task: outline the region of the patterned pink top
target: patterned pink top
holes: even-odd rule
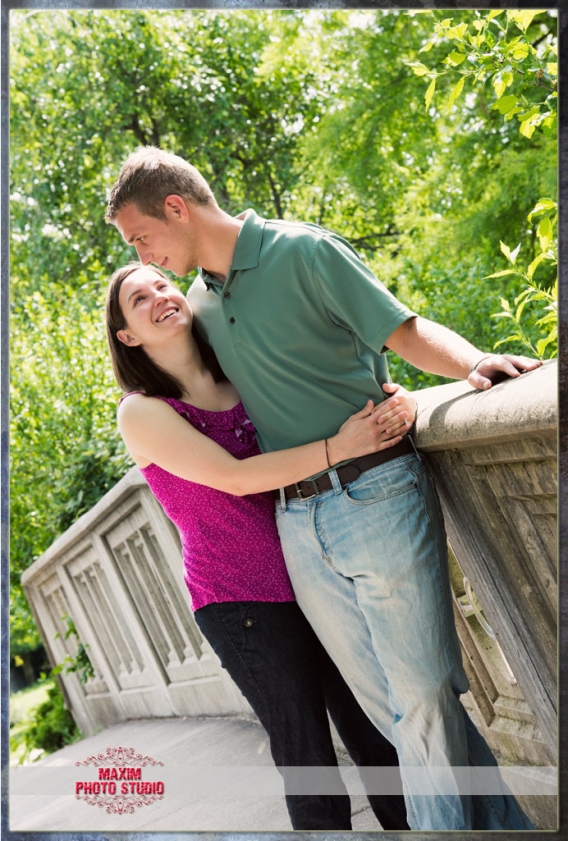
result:
[[[189,591],[193,610],[214,602],[245,601],[285,602],[294,600],[294,594],[287,574],[274,516],[274,501],[271,493],[254,494],[240,497],[177,477],[154,463],[141,470],[151,490],[179,531],[184,562],[184,578]],[[175,398],[160,398],[171,406],[194,427],[240,460],[260,453],[255,436],[255,430],[241,403],[229,410],[217,412],[199,409]]]

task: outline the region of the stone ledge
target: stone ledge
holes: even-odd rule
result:
[[[427,452],[474,446],[482,441],[487,444],[514,438],[525,438],[532,435],[556,435],[557,425],[557,360],[548,360],[540,369],[500,383],[485,392],[475,390],[465,381],[428,388],[415,393],[418,403],[418,415],[415,438],[418,448]]]
[[[119,482],[105,494],[93,508],[86,512],[52,543],[50,547],[23,573],[21,581],[23,586],[29,583],[31,578],[35,578],[40,570],[51,564],[60,555],[68,551],[74,544],[85,538],[96,526],[103,519],[109,515],[109,511],[119,506],[123,501],[140,488],[147,488],[147,484],[138,467],[134,466],[125,474]]]

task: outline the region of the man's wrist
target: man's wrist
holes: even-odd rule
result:
[[[490,354],[484,354],[475,361],[470,365],[469,374],[470,375],[472,374],[483,361],[493,355],[489,353]]]

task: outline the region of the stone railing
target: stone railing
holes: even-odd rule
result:
[[[416,439],[434,472],[446,518],[452,552],[451,565],[457,622],[472,689],[465,701],[493,747],[506,762],[552,765],[556,741],[556,391],[556,364],[550,361],[539,370],[478,393],[463,382],[420,391]],[[95,669],[95,677],[82,684],[76,674],[62,674],[62,683],[73,714],[84,734],[127,718],[208,714],[251,714],[250,708],[223,671],[192,619],[182,578],[182,564],[178,535],[149,491],[139,471],[134,467],[92,510],[83,516],[28,569],[22,581],[53,664],[76,652],[72,637],[66,641],[64,615],[71,616]]]
[[[184,583],[180,544],[177,532],[155,500],[138,468],[132,468],[121,481],[59,538],[23,575],[23,586],[53,665],[77,654],[77,638],[64,639],[68,628],[63,616],[71,617],[96,673],[84,685],[75,673],[60,675],[68,706],[84,735],[91,735],[102,727],[133,718],[193,715],[251,714],[250,707],[224,671],[193,620]]]
[[[416,442],[430,463],[444,510],[450,545],[455,556],[452,572],[460,634],[477,709],[486,726],[495,730],[495,738],[507,755],[534,751],[529,742],[537,740],[541,757],[550,759],[556,745],[557,577],[557,492],[556,471],[557,449],[557,363],[549,361],[539,370],[494,386],[487,392],[474,392],[465,382],[420,391]],[[484,608],[481,617],[476,597]]]

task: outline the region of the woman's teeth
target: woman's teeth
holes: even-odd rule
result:
[[[178,311],[174,308],[168,310],[164,313],[158,318],[158,323],[160,323],[173,314]]]

